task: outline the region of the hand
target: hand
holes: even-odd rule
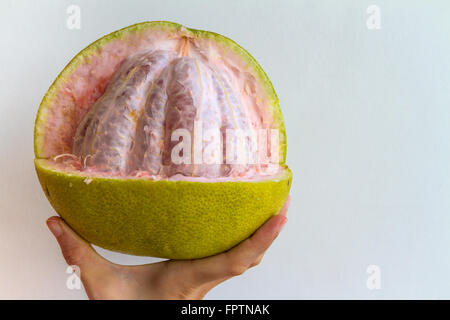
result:
[[[47,220],[47,225],[58,241],[67,264],[79,266],[81,273],[81,279],[89,299],[201,299],[213,288],[222,282],[232,277],[240,275],[248,269],[259,264],[264,254],[281,230],[287,220],[286,214],[290,199],[289,197],[279,214],[271,218],[250,237],[235,247],[224,253],[209,257],[193,260],[169,260],[157,263],[133,266],[117,265],[103,258],[84,240],[79,236],[59,217],[52,217]]]

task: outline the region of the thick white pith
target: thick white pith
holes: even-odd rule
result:
[[[145,108],[151,108],[147,102],[159,79],[164,78],[163,74],[178,67],[186,71],[187,82],[183,83],[176,76],[171,78],[175,84],[181,83],[182,91],[192,98],[196,121],[201,120],[204,126],[220,126],[222,130],[226,128],[250,130],[256,132],[261,129],[277,129],[270,97],[245,62],[235,53],[212,39],[194,36],[182,30],[175,31],[155,30],[128,35],[126,39],[114,39],[105,44],[97,53],[87,56],[84,60],[64,82],[53,102],[54,106],[47,109],[42,155],[60,171],[73,172],[96,176],[137,177],[145,177],[158,180],[167,178],[172,180],[197,179],[259,179],[263,176],[278,174],[282,166],[261,164],[231,166],[226,164],[210,165],[172,166],[162,160],[160,169],[154,169],[152,165],[142,165],[143,159],[131,161],[137,140],[148,139],[144,134],[154,135],[154,127],[142,124]],[[110,90],[115,78],[122,73],[125,84],[129,79],[128,75],[143,67],[136,62],[143,57],[155,56],[155,52],[161,52],[170,56],[155,74],[141,83],[141,88],[130,86],[133,90],[131,104],[142,106],[137,108],[129,108],[117,115],[114,102],[108,104],[110,117],[98,116],[105,123],[103,131],[95,127],[95,137],[86,142],[80,126],[86,118],[97,117],[92,108],[109,92],[120,91],[122,80],[116,81],[116,87]],[[109,152],[109,158],[105,160],[104,152],[105,148],[116,148],[115,157]],[[126,123],[126,125],[113,127],[117,135],[111,134],[110,122]],[[222,88],[218,89],[212,85],[211,77],[215,77]],[[168,104],[165,113],[166,117],[176,106]],[[186,123],[183,119],[182,124],[192,131],[192,121]],[[167,132],[162,129],[162,141],[167,141]],[[124,137],[124,143],[118,143],[117,137]],[[151,68],[156,60],[144,66]],[[106,132],[104,139],[96,138],[101,136],[102,132]],[[229,113],[228,120],[224,120],[224,113]],[[150,155],[154,155],[154,148],[149,148]],[[219,113],[214,124],[214,112]],[[167,93],[167,88],[161,88],[162,92]],[[180,120],[187,117],[179,115]],[[94,116],[89,116],[89,109]],[[181,128],[178,124],[173,129]],[[164,145],[159,152],[164,152]],[[223,92],[218,95],[217,90]]]

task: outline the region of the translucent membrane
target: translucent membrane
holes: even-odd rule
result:
[[[124,60],[109,81],[104,92],[87,111],[78,124],[73,141],[73,156],[61,156],[54,161],[71,162],[73,167],[83,171],[109,175],[128,176],[148,176],[160,178],[180,177],[204,177],[208,178],[249,177],[278,173],[278,164],[262,161],[261,155],[273,156],[273,141],[270,136],[260,136],[267,128],[259,114],[255,104],[249,103],[249,96],[254,95],[254,78],[249,77],[244,91],[236,80],[243,77],[238,70],[230,70],[199,55],[189,56],[186,51],[152,50],[132,55]],[[247,160],[243,162],[235,161],[243,151]],[[231,137],[243,140],[232,143]],[[181,144],[190,148],[180,148]]]

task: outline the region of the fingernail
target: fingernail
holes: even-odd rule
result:
[[[59,222],[54,220],[47,220],[47,223],[48,227],[54,236],[57,237],[61,236],[61,235],[63,232],[62,228]]]
[[[277,231],[278,233],[281,232],[281,231],[284,227],[288,219],[285,217],[283,217],[283,218],[279,223],[277,227]]]
[[[288,209],[290,205],[291,199],[290,195],[289,195],[287,200],[286,209]]]

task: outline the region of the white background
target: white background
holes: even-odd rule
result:
[[[266,256],[261,265],[221,285],[208,294],[207,298],[223,299],[378,298],[450,298],[450,1],[277,1],[273,0],[211,1],[188,0],[134,1],[22,1],[2,0],[0,8],[0,298],[86,298],[84,292],[66,289],[66,266],[55,241],[45,226],[45,220],[54,213],[40,188],[33,166],[33,129],[35,114],[41,99],[56,76],[76,53],[104,34],[137,22],[156,20],[170,20],[195,28],[214,31],[232,38],[253,54],[271,78],[279,97],[286,123],[288,139],[288,162],[294,174],[288,224]],[[66,29],[67,8],[72,3],[81,7],[81,30]],[[368,30],[366,8],[374,3],[381,8],[381,30]],[[368,290],[366,268],[373,263],[381,268],[381,290]],[[132,264],[156,260],[100,251],[115,262]]]

